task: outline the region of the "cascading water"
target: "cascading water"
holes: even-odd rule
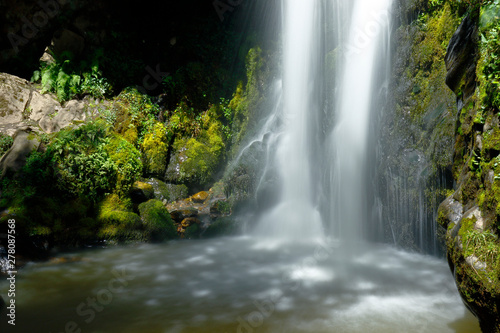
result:
[[[319,62],[320,47],[319,38],[319,26],[320,0],[289,0],[284,3],[285,20],[284,27],[283,103],[282,114],[283,128],[279,135],[276,147],[270,149],[276,149],[275,154],[281,182],[281,192],[279,204],[260,221],[256,231],[258,235],[288,239],[316,238],[322,236],[321,220],[319,212],[315,207],[313,200],[311,175],[312,171],[310,132],[311,116],[316,112],[313,101],[315,82],[319,78],[314,75],[315,69]]]
[[[380,69],[386,67],[377,61],[384,41],[389,34],[389,14],[392,0],[358,0],[353,2],[349,29],[346,35],[348,39],[341,40],[341,51],[343,55],[337,63],[341,67],[336,110],[336,124],[327,143],[327,155],[331,157],[330,163],[331,169],[330,183],[332,206],[330,219],[334,236],[350,243],[360,239],[363,233],[363,225],[368,219],[367,195],[370,182],[367,176],[369,142],[374,140],[369,136],[370,128],[371,111],[378,106],[379,87],[374,84],[385,80],[380,78]],[[383,54],[381,61],[389,58],[389,54]],[[343,8],[337,0],[337,12]],[[339,30],[343,29],[339,22]]]
[[[386,68],[377,63],[381,43],[388,37],[391,0],[359,0],[351,2],[337,0],[323,1],[288,0],[283,2],[284,14],[282,103],[268,119],[282,119],[281,128],[273,133],[268,148],[276,159],[266,162],[266,169],[275,168],[280,180],[280,196],[277,205],[262,217],[256,229],[257,235],[283,239],[314,238],[324,234],[322,224],[334,237],[351,242],[361,237],[361,224],[366,222],[368,208],[366,197],[369,182],[366,176],[368,164],[367,156],[371,111],[377,100],[373,93],[375,82],[381,82],[377,69]],[[325,122],[317,121],[324,110],[317,106],[317,91],[321,90],[325,77],[323,52],[330,46],[337,46],[337,84],[325,93],[334,96],[335,103],[329,105],[328,117],[335,119],[334,129],[324,128]],[[320,174],[319,165],[330,170],[325,183],[318,183],[315,175]],[[316,134],[324,131],[331,132],[320,144],[312,139]],[[323,33],[323,18],[335,33]],[[322,8],[330,8],[334,17],[323,17]],[[324,193],[323,198],[319,198],[318,193]],[[385,54],[382,59],[388,59],[389,55]]]

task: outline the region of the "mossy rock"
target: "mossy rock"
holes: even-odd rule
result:
[[[173,221],[170,216],[170,214],[161,201],[153,199],[139,205],[139,211],[146,229],[146,234],[151,241],[162,241],[177,238],[177,229]]]
[[[139,181],[136,181],[132,186],[131,190],[130,191],[130,196],[133,202],[139,204],[147,201],[154,198],[155,196],[155,192],[153,187],[151,184]]]
[[[207,238],[211,238],[225,236],[232,235],[236,234],[239,230],[239,226],[236,221],[233,217],[221,217],[216,220],[211,224],[208,227],[202,235],[202,237]]]
[[[169,198],[168,201],[171,202],[177,201],[181,199],[186,198],[188,195],[188,188],[187,186],[183,184],[179,185],[171,184],[166,184],[166,188],[169,194]]]
[[[197,193],[192,196],[191,197],[192,201],[196,203],[203,203],[208,199],[210,195],[209,193],[205,191],[202,191]]]
[[[145,181],[147,184],[151,185],[154,193],[154,198],[155,198],[162,201],[165,200],[170,201],[171,194],[170,193],[170,186],[164,182],[158,179],[154,178],[150,178]],[[174,187],[177,186],[182,186],[180,185],[173,185]],[[187,192],[187,187],[186,190]]]
[[[98,236],[106,239],[120,242],[135,241],[141,241],[145,239],[142,233],[142,223],[141,219],[138,215],[131,211],[131,204],[130,200],[121,199],[118,195],[113,194],[104,199],[99,208],[98,221],[101,225]]]

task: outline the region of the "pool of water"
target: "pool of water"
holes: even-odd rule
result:
[[[359,246],[356,250],[343,248],[341,244],[326,241],[294,242],[264,241],[247,237],[194,241],[177,241],[159,245],[144,245],[92,250],[64,255],[66,263],[60,261],[30,264],[18,273],[16,284],[16,326],[9,326],[4,312],[0,321],[0,332],[91,332],[95,333],[114,332],[168,333],[201,332],[233,333],[286,332],[440,332],[472,333],[480,331],[477,321],[465,308],[457,292],[453,279],[445,261],[437,258],[406,252],[387,246]],[[0,284],[0,294],[7,300],[7,283],[3,280]]]

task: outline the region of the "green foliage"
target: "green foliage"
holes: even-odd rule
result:
[[[188,106],[185,102],[181,102],[172,113],[168,121],[167,128],[168,132],[172,134],[179,138],[187,136],[196,136],[200,133],[201,129],[202,121],[202,115],[200,112],[196,112],[194,108]]]
[[[177,229],[170,216],[170,214],[161,201],[153,199],[139,205],[139,211],[142,219],[143,219],[147,234],[150,240],[155,241],[162,241],[177,238]]]
[[[54,62],[47,64],[42,64],[40,70],[34,72],[32,79],[33,82],[40,82],[42,87],[42,92],[51,92],[55,93],[60,101],[65,101],[78,96],[88,94],[96,98],[102,98],[106,96],[111,92],[112,88],[106,79],[102,77],[102,73],[99,68],[99,64],[103,59],[103,50],[97,50],[93,55],[89,64],[83,61],[79,63],[75,63],[71,54],[67,53],[62,56]]]
[[[256,119],[260,116],[261,109],[265,100],[265,96],[267,85],[266,83],[269,75],[269,70],[266,65],[267,60],[265,58],[263,52],[258,46],[249,50],[246,59],[246,71],[247,81],[245,86],[243,82],[239,83],[231,101],[229,102],[228,106],[232,111],[232,128],[233,132],[231,136],[232,140],[232,155],[236,154],[240,144],[256,123]]]
[[[98,209],[99,211],[97,219],[100,224],[100,229],[98,233],[98,236],[105,239],[119,242],[136,241],[140,241],[144,240],[141,217],[131,211],[132,205],[129,199],[124,199],[115,194],[110,194],[100,204]]]
[[[220,122],[211,120],[208,129],[202,131],[198,137],[194,138],[176,140],[174,146],[176,150],[181,151],[180,168],[181,181],[188,182],[198,182],[201,184],[205,184],[213,180],[213,176],[224,156],[224,150],[225,146]]]
[[[129,142],[117,134],[113,134],[111,139],[108,144],[105,145],[105,151],[116,166],[117,170],[117,176],[116,189],[117,193],[124,195],[128,192],[135,180],[141,176],[143,167],[140,152]]]
[[[4,155],[7,150],[13,145],[13,140],[11,136],[1,133],[0,134],[0,157]]]
[[[58,183],[61,189],[65,190],[74,195],[90,197],[95,202],[104,194],[109,193],[116,187],[117,174],[118,168],[106,151],[106,146],[109,142],[106,131],[106,125],[101,120],[83,125],[76,129],[70,129],[61,131],[49,146],[48,151],[52,154],[59,180]]]
[[[481,59],[480,59],[477,72],[480,84],[481,97],[485,107],[493,107],[500,110],[500,38],[499,34],[500,28],[500,21],[497,19],[490,21],[484,17],[483,13],[483,27],[481,31]],[[491,5],[488,12],[495,11],[500,11],[500,5],[495,3]]]
[[[158,175],[163,175],[167,166],[168,151],[167,138],[167,130],[164,124],[160,123],[156,123],[153,127],[152,130],[145,135],[141,148],[143,152],[146,172],[149,174]]]
[[[128,141],[139,148],[142,143],[147,132],[151,130],[156,122],[156,118],[160,113],[159,107],[151,101],[150,97],[142,94],[134,88],[127,88],[115,98],[111,107],[102,113],[109,125],[113,127],[114,131],[123,136]]]

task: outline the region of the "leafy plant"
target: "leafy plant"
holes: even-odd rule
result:
[[[1,133],[0,134],[0,157],[5,154],[5,153],[13,144],[13,138],[8,135]]]
[[[60,58],[49,64],[42,64],[41,68],[33,73],[31,82],[41,82],[42,92],[51,92],[55,93],[60,101],[65,101],[75,97],[88,94],[96,98],[102,98],[110,93],[112,88],[108,81],[103,77],[99,67],[99,63],[103,56],[102,50],[97,50],[92,56],[90,65],[84,61],[77,63],[74,62],[73,57],[70,53],[64,53]]]

